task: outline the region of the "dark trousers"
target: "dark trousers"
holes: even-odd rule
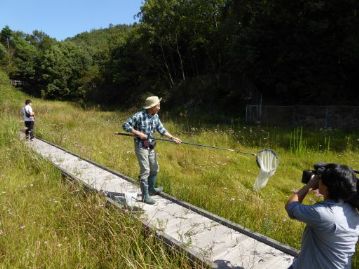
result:
[[[36,122],[32,121],[25,121],[25,125],[26,129],[25,132],[26,138],[34,138],[34,123]]]

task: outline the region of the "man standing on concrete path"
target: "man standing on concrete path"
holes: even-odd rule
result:
[[[26,139],[30,139],[30,141],[32,141],[34,137],[34,130],[35,118],[35,114],[33,111],[31,106],[32,104],[31,100],[27,99],[25,102],[25,106],[22,109],[22,113],[26,129],[25,131]]]
[[[146,100],[142,111],[136,113],[123,124],[123,129],[128,132],[132,133],[135,137],[134,141],[135,143],[135,151],[140,167],[140,174],[139,176],[142,195],[142,201],[148,204],[154,204],[155,202],[149,195],[156,195],[162,191],[162,187],[155,188],[157,174],[159,170],[156,153],[155,150],[156,142],[152,135],[156,131],[172,140],[174,142],[178,144],[182,142],[179,138],[172,136],[163,126],[157,113],[160,109],[160,102],[162,98],[158,98],[157,96],[149,96]]]

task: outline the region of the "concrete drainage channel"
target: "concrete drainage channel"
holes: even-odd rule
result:
[[[191,260],[205,264],[212,268],[242,268],[265,269],[269,268],[284,269],[289,267],[294,257],[298,254],[296,250],[267,237],[249,230],[239,225],[164,193],[159,196],[154,196],[157,205],[148,205],[140,202],[140,196],[135,200],[131,208],[142,212],[139,216],[140,221],[148,228],[155,232],[156,236],[170,246],[185,251]],[[54,164],[65,176],[75,180],[90,189],[105,193],[109,202],[119,208],[123,208],[124,193],[140,193],[139,188],[135,180],[80,156],[49,142],[39,139],[35,139],[27,144],[30,148]]]

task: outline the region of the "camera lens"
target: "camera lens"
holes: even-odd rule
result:
[[[305,184],[307,184],[311,178],[314,173],[312,170],[304,170],[302,175],[302,179],[301,182]]]

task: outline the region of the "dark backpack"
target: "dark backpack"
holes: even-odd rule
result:
[[[30,112],[29,114],[25,108],[24,107],[24,112],[26,117],[29,118],[31,117]]]

